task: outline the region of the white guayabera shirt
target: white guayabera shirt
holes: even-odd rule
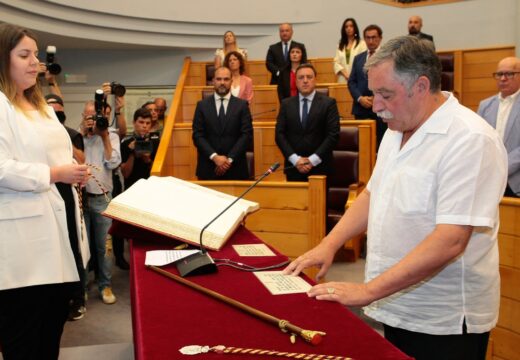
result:
[[[499,136],[484,120],[470,110],[460,105],[453,95],[443,93],[448,99],[416,132],[400,150],[402,132],[387,130],[380,147],[376,166],[368,186],[370,201],[366,281],[373,279],[399,261],[431,233],[437,224],[471,225],[475,228],[465,252],[437,273],[417,284],[371,304],[364,309],[367,315],[390,326],[430,334],[461,334],[464,318],[469,333],[480,333],[488,331],[496,324],[498,316],[500,282],[499,278],[497,236],[499,222],[498,215],[498,205],[505,187],[507,176],[507,154]]]

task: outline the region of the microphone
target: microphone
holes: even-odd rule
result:
[[[217,267],[213,260],[207,251],[203,244],[203,234],[206,229],[229,209],[249,192],[256,187],[258,183],[278,169],[280,165],[277,161],[257,180],[250,186],[239,196],[235,199],[223,210],[202,228],[199,237],[200,247],[200,251],[182,259],[177,264],[177,269],[182,277],[194,275],[202,275],[217,272]]]
[[[277,109],[275,108],[272,109],[260,112],[255,113],[251,115],[251,117],[252,119],[256,117],[257,116],[269,113],[276,112]]]
[[[296,165],[292,165],[282,168],[282,171],[288,170],[289,169],[296,168]],[[249,177],[249,179],[255,179],[260,176],[262,176],[266,173],[262,174],[256,174],[252,176]],[[276,163],[272,166],[270,168],[271,170],[274,166],[275,165],[278,164],[278,168],[277,166],[275,170],[278,169],[279,165],[279,163]],[[301,165],[306,165],[310,164],[310,162],[306,162]],[[273,170],[272,172],[274,172]]]

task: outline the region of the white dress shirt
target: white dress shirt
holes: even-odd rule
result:
[[[502,139],[506,138],[505,137],[505,131],[511,110],[516,99],[520,91],[519,89],[518,91],[511,95],[504,98],[502,96],[499,92],[498,96],[499,102],[499,106],[497,116],[496,129]]]

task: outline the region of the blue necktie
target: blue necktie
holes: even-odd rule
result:
[[[302,118],[302,127],[305,129],[307,125],[308,111],[308,100],[307,98],[303,98]]]
[[[287,62],[288,58],[288,48],[287,50],[288,44],[286,43],[284,43],[284,57]]]

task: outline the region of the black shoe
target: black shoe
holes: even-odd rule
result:
[[[123,258],[117,258],[115,262],[116,266],[123,270],[129,270],[130,268],[130,266],[128,262]]]
[[[84,306],[71,306],[70,311],[69,309],[68,321],[74,321],[82,319],[85,315],[86,311],[86,307]]]

